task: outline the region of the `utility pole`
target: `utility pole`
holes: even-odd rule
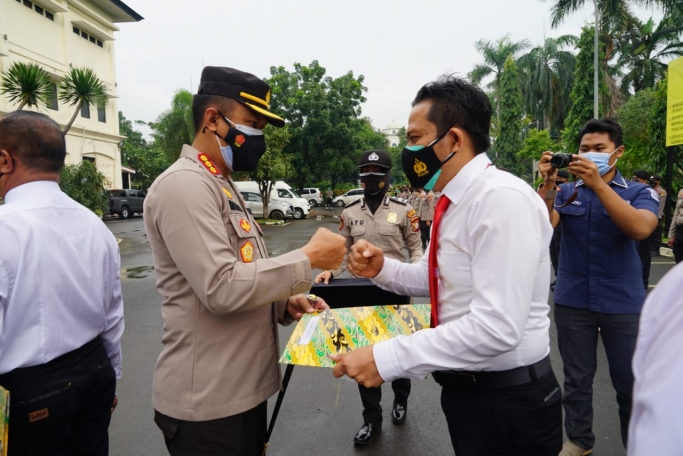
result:
[[[599,93],[599,19],[598,0],[594,0],[595,12],[594,42],[594,118],[598,120],[599,114],[599,105],[598,101]]]

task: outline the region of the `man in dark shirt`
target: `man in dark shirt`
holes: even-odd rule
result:
[[[636,343],[640,313],[645,297],[642,281],[642,268],[637,249],[639,241],[647,238],[656,227],[659,202],[649,186],[625,180],[615,166],[624,151],[621,127],[613,120],[602,119],[589,121],[580,132],[580,148],[567,169],[580,180],[560,186],[556,199],[549,189],[554,189],[557,170],[550,165],[551,152],[545,152],[538,167],[545,180],[541,193],[545,198],[553,226],[562,225],[561,254],[554,298],[558,343],[564,369],[564,390],[565,428],[568,439],[559,456],[583,456],[591,453],[596,439],[592,429],[592,385],[597,363],[596,351],[598,335],[602,337],[609,365],[611,381],[617,393],[622,439],[626,443],[632,404],[633,376],[631,363]]]

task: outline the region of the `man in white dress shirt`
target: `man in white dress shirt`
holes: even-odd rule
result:
[[[560,389],[549,362],[549,307],[547,303],[550,265],[548,247],[552,233],[545,206],[530,186],[511,174],[494,168],[485,152],[489,146],[491,107],[487,97],[479,88],[454,76],[445,76],[421,88],[414,101],[407,131],[408,144],[402,153],[403,168],[413,187],[439,191],[441,195],[435,211],[430,249],[418,264],[406,264],[386,258],[380,249],[365,241],[359,241],[351,248],[349,270],[356,274],[371,278],[379,285],[398,294],[432,297],[432,328],[335,357],[335,376],[348,375],[369,388],[397,378],[422,377],[431,372],[443,387],[441,399],[455,453],[459,456],[482,455],[558,455],[562,445]]]
[[[73,454],[98,456],[108,454],[108,427],[115,404],[115,384],[121,373],[120,339],[124,328],[119,270],[120,258],[117,244],[112,234],[96,215],[64,194],[57,185],[66,154],[64,135],[57,124],[45,115],[18,110],[0,120],[0,195],[6,203],[0,207],[0,385],[10,391],[10,424],[8,448],[10,456]]]
[[[683,378],[683,358],[680,353],[680,348],[683,344],[683,265],[679,264],[662,279],[646,300],[641,315],[636,349],[633,360],[633,371],[635,378],[633,405],[629,429],[628,456],[654,455],[669,456],[680,455],[683,448],[683,394],[681,378]]]

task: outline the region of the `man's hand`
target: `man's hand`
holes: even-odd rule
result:
[[[329,284],[329,280],[333,277],[331,271],[327,270],[322,272],[316,276],[315,281],[316,284],[322,282],[323,280],[325,284]]]
[[[311,263],[311,267],[315,269],[332,270],[337,269],[341,264],[346,253],[346,243],[345,238],[325,228],[319,228],[306,245],[301,249],[308,257]]]
[[[570,164],[567,171],[573,174],[582,180],[587,187],[594,191],[600,186],[606,184],[599,172],[596,164],[588,159],[580,155],[573,155],[574,159]]]
[[[347,353],[330,355],[331,359],[337,363],[333,370],[333,375],[338,378],[345,375],[357,381],[357,383],[369,388],[379,387],[384,381],[379,373],[374,359],[373,346],[366,346]]]
[[[358,240],[351,248],[348,259],[348,270],[354,274],[362,277],[373,278],[380,272],[383,267],[384,261],[384,256],[382,250],[365,240]]]
[[[113,403],[110,410],[111,412],[112,414],[116,408],[118,404],[118,399],[116,395],[115,395]]]
[[[429,226],[427,227],[431,226],[431,221],[429,220],[426,221],[426,226]]]
[[[289,298],[287,304],[287,311],[296,321],[300,320],[304,313],[311,313],[322,310],[328,310],[330,307],[322,298],[318,297],[316,303],[311,303],[308,299],[307,295],[299,294]]]
[[[668,238],[667,245],[671,248],[673,248],[673,245],[675,240],[674,238],[670,238],[669,240]]]
[[[538,166],[539,173],[543,176],[545,181],[549,182],[554,183],[556,179],[558,170],[551,165],[550,162],[551,159],[554,154],[550,151],[545,151],[542,155],[541,159]]]

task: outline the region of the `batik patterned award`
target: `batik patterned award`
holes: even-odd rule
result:
[[[427,304],[372,306],[328,310],[303,316],[292,334],[279,362],[285,364],[332,368],[335,364],[329,354],[343,353],[402,335],[409,335],[419,330],[429,327],[431,306]]]

